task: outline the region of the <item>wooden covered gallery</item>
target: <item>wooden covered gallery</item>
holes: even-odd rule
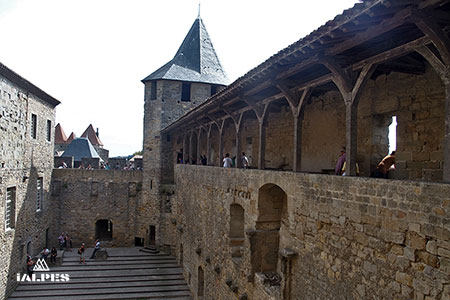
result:
[[[171,145],[170,160],[174,163],[181,154],[184,162],[200,163],[200,156],[206,155],[208,165],[220,166],[225,152],[236,157],[236,167],[241,167],[240,153],[245,152],[250,159],[252,167],[300,172],[328,173],[333,169],[342,147],[347,147],[346,157],[349,175],[356,175],[356,162],[359,166],[361,176],[370,176],[380,159],[388,153],[388,129],[394,119],[397,123],[396,132],[397,169],[391,174],[392,178],[450,182],[450,0],[371,0],[357,4],[310,34],[274,55],[162,131]]]

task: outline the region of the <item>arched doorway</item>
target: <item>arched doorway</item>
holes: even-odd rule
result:
[[[95,238],[101,240],[112,240],[113,228],[113,224],[111,220],[101,219],[96,222],[95,227]]]
[[[256,231],[251,237],[251,255],[252,267],[254,272],[277,272],[279,256],[280,231],[283,225],[287,223],[287,195],[280,187],[274,184],[267,184],[259,189],[258,208],[258,218],[256,224]]]
[[[231,255],[233,260],[239,261],[243,254],[244,234],[244,210],[241,205],[237,204],[231,204],[230,209],[230,234],[229,232],[230,241]]]

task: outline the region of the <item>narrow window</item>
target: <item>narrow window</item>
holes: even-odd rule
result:
[[[37,180],[37,186],[36,203],[36,211],[38,212],[42,210],[43,192],[43,178],[41,177],[40,176]]]
[[[47,120],[47,141],[51,141],[51,134],[52,130],[51,121],[49,120]]]
[[[388,133],[389,152],[390,153],[392,153],[392,151],[396,151],[397,145],[397,118],[396,116],[392,116],[392,120],[390,126],[389,124]]]
[[[6,199],[6,210],[5,219],[6,229],[11,229],[15,228],[15,212],[16,192],[16,187],[9,187],[11,188],[7,188]]]
[[[202,299],[204,295],[204,272],[201,266],[199,266],[198,269],[198,292],[197,296]]]
[[[152,81],[151,84],[151,89],[150,93],[151,93],[150,99],[152,100],[156,100],[157,96],[157,85],[156,81]]]
[[[189,83],[182,83],[182,92],[181,101],[190,101],[191,99],[191,84]]]
[[[37,115],[33,114],[32,113],[31,126],[31,137],[34,139],[38,138],[37,137]]]
[[[213,85],[211,87],[211,94],[210,95],[212,96],[217,93],[217,86]]]

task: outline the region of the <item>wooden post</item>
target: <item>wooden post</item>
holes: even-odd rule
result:
[[[258,160],[258,169],[264,170],[265,166],[265,154],[266,134],[266,130],[264,122],[264,118],[263,118],[258,121],[259,127],[259,140],[258,147],[259,151]]]
[[[356,175],[356,166],[357,160],[356,162],[357,150],[357,107],[354,107],[351,102],[346,101],[346,171],[345,169],[346,175],[352,176]]]
[[[189,141],[189,160],[188,158],[189,164],[192,164],[193,156],[193,137],[194,133],[193,130],[190,134]]]
[[[207,144],[206,155],[207,165],[211,165],[210,161],[211,155],[211,142],[210,138],[211,136],[212,124],[211,124],[208,129],[207,134]]]
[[[218,162],[218,166],[220,167],[222,166],[223,154],[223,125],[220,129],[219,127],[219,154],[218,152],[219,157]]]
[[[298,116],[294,116],[294,138],[293,143],[294,147],[293,156],[293,171],[296,172],[302,171],[301,170],[302,147],[302,126],[303,118]]]
[[[201,165],[201,157],[200,159],[201,153],[200,155],[201,149],[201,144],[200,140],[201,136],[202,128],[200,128],[198,129],[197,138],[197,152],[196,163],[197,165]]]
[[[240,127],[236,126],[236,158],[235,162],[236,164],[236,168],[242,168],[242,163],[241,154],[242,150],[241,141],[241,135],[242,129],[241,131]]]
[[[184,132],[183,139],[183,164],[185,164],[187,159],[188,159],[187,150],[188,150],[187,147],[186,142],[187,144],[187,137],[186,139],[187,134],[185,133]]]

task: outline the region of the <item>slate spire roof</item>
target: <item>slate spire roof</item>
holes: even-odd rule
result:
[[[90,142],[88,138],[83,137],[79,138],[75,138],[69,145],[65,151],[62,155],[62,157],[69,157],[73,156],[74,157],[74,161],[81,161],[83,157],[84,158],[100,158],[100,157],[95,149]]]
[[[185,38],[183,42],[172,60],[142,80],[143,82],[162,79],[192,82],[198,82],[225,85],[229,84],[229,80],[218,58],[202,19],[198,16]]]
[[[81,137],[85,137],[89,139],[90,143],[95,146],[103,146],[103,144],[97,135],[91,123],[88,127],[81,136]]]

